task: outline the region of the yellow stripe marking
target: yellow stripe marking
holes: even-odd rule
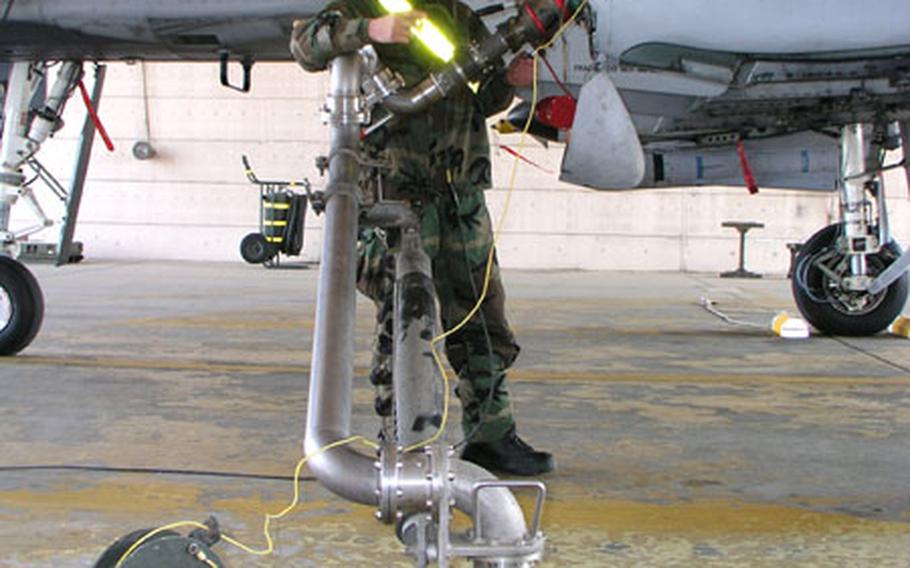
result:
[[[679,384],[773,384],[906,386],[910,385],[910,378],[902,376],[886,376],[878,377],[795,375],[742,374],[738,375],[720,374],[716,375],[692,373],[681,374],[639,373],[614,373],[587,371],[569,372],[543,369],[527,370],[518,369],[509,371],[509,378],[514,381],[553,383],[567,382],[612,384],[624,383]],[[30,365],[65,366],[96,368],[115,368],[161,370],[178,370],[251,373],[286,373],[309,374],[311,368],[307,365],[242,363],[228,362],[206,362],[187,360],[173,360],[169,361],[104,357],[77,357],[21,355],[7,358],[0,357],[0,366]],[[355,376],[367,376],[369,368],[356,368]]]
[[[584,498],[562,499],[555,497],[547,501],[544,521],[545,529],[558,530],[600,529],[604,534],[621,535],[640,533],[667,537],[673,535],[699,537],[782,535],[824,535],[865,533],[907,535],[907,525],[901,522],[859,518],[842,513],[820,512],[776,504],[760,504],[731,500],[683,502],[666,505],[643,503],[632,501],[613,501]]]

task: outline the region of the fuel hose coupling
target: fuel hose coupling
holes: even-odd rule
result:
[[[470,82],[481,78],[492,70],[503,55],[520,50],[526,44],[535,47],[545,44],[559,29],[562,23],[572,16],[573,7],[578,4],[578,0],[526,0],[520,7],[518,14],[501,24],[494,33],[480,43],[463,50],[453,62],[404,93],[393,93],[383,99],[383,104],[391,114],[415,114],[423,111],[431,104],[446,97],[455,90],[462,88]]]

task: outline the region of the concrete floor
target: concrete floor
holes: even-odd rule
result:
[[[511,376],[521,433],[533,444],[556,452],[560,470],[545,479],[550,489],[543,525],[549,538],[546,566],[910,566],[910,343],[898,338],[782,340],[761,329],[730,326],[697,305],[705,295],[734,317],[766,324],[779,309],[795,311],[785,279],[721,280],[709,274],[506,272],[511,318],[524,350]],[[268,270],[237,264],[90,263],[66,268],[34,267],[48,298],[46,321],[39,339],[19,357],[0,360],[0,466],[94,465],[289,475],[299,456],[307,389],[316,270]],[[32,469],[15,471],[0,468],[0,567],[89,566],[115,538],[135,529],[215,514],[229,534],[262,546],[261,514],[282,508],[292,491],[289,481],[203,476]],[[408,566],[390,529],[374,521],[370,509],[342,502],[305,478],[301,507],[276,525],[277,554],[260,560],[221,544],[216,550],[233,566]],[[355,392],[355,431],[369,435],[376,433],[369,385],[362,381]],[[359,374],[365,373],[373,312],[365,302],[359,310]],[[459,440],[457,426],[448,433],[452,443]]]

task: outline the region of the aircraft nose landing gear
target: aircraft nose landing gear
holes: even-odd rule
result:
[[[15,259],[0,255],[0,356],[14,355],[29,345],[36,335],[41,326],[44,312],[44,302],[41,290],[36,279],[26,267]]]
[[[890,234],[884,186],[878,178],[884,167],[882,163],[886,149],[894,149],[881,134],[886,130],[878,124],[869,139],[863,125],[844,126],[841,135],[841,222],[823,228],[802,245],[794,263],[792,286],[794,298],[801,313],[819,331],[833,335],[860,336],[872,335],[885,329],[901,313],[908,296],[907,260],[902,257],[900,248]]]
[[[871,335],[883,330],[900,314],[908,295],[908,277],[906,273],[884,290],[877,293],[858,289],[850,289],[851,267],[850,256],[837,247],[844,227],[839,223],[824,228],[811,237],[801,248],[796,260],[792,284],[794,297],[800,311],[811,324],[818,329],[834,335],[857,336]],[[877,253],[866,256],[868,277],[870,281],[901,256],[900,248],[892,240]]]

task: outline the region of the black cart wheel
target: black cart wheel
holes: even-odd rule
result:
[[[220,568],[224,566],[219,557],[214,553],[209,544],[192,536],[185,537],[169,530],[154,534],[137,546],[134,550],[129,550],[154,529],[142,529],[131,533],[121,538],[108,548],[95,564],[93,568],[115,568],[119,566],[126,568],[201,568],[205,567]]]
[[[44,302],[42,292],[36,279],[23,264],[9,257],[0,256],[0,356],[14,355],[29,345],[40,329],[44,313]]]
[[[260,233],[250,233],[242,240],[240,248],[241,255],[245,261],[251,264],[262,264],[272,259],[276,253],[275,248],[267,240],[265,236]]]
[[[906,273],[879,294],[847,290],[840,285],[840,278],[850,274],[850,260],[846,255],[838,251],[836,245],[842,230],[842,224],[834,224],[824,228],[816,233],[801,247],[794,264],[795,269],[792,281],[793,295],[800,312],[816,329],[826,334],[849,336],[868,336],[884,330],[900,313],[906,302],[908,294],[908,277]],[[879,253],[867,256],[868,275],[875,277],[901,256],[900,246],[892,242],[884,246]]]
[[[140,529],[132,532],[120,538],[104,551],[102,555],[96,562],[93,568],[115,568],[124,555],[136,542],[154,529]],[[177,534],[173,531],[163,531],[151,537],[147,542],[152,542],[168,536],[173,536]]]

